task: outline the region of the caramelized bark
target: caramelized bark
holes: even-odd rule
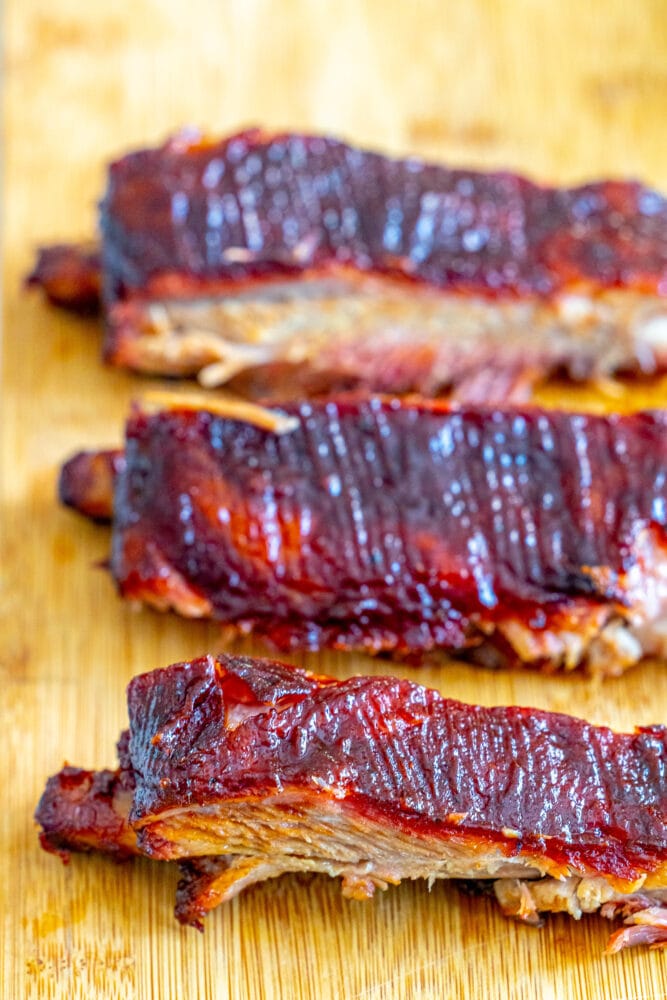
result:
[[[467,403],[523,401],[542,378],[564,371],[577,380],[603,378],[621,371],[650,373],[667,367],[667,203],[661,195],[634,182],[606,181],[568,189],[546,188],[511,174],[454,170],[412,159],[392,159],[319,136],[272,135],[254,130],[219,141],[203,141],[192,134],[178,136],[159,148],[135,152],[112,164],[101,216],[106,316],[105,357],[114,364],[166,375],[198,375],[205,386],[229,382],[252,393],[268,390],[274,399],[298,394],[355,388],[451,396]],[[65,249],[53,250],[56,274]],[[82,295],[89,279],[83,270]]]
[[[205,385],[222,384],[246,371],[266,380],[286,365],[303,385],[327,379],[330,392],[343,385],[380,391],[446,394],[469,403],[526,399],[537,381],[563,369],[576,379],[604,377],[622,370],[652,372],[667,366],[667,201],[638,183],[607,181],[568,189],[544,188],[512,174],[453,170],[412,159],[396,160],[317,136],[269,135],[255,129],[217,142],[181,135],[160,148],[134,153],[112,165],[101,215],[108,325],[105,354],[113,363],[171,375],[198,375]]]
[[[334,647],[419,656],[432,650],[462,650],[492,643],[509,659],[555,667],[587,663],[605,672],[618,672],[646,653],[663,652],[660,624],[665,619],[666,418],[661,412],[605,417],[528,410],[448,409],[445,405],[375,398],[346,399],[286,405],[282,412],[297,420],[295,429],[279,436],[252,424],[195,409],[133,414],[127,426],[126,465],[117,480],[111,568],[123,595],[193,616],[212,616],[243,630],[253,630],[283,649]]]
[[[346,264],[362,272],[379,272],[443,288],[477,292],[493,298],[521,295],[549,296],[571,283],[589,283],[601,287],[633,287],[663,294],[667,268],[667,204],[662,196],[634,182],[605,181],[569,189],[543,188],[518,175],[450,169],[412,159],[392,159],[319,136],[269,135],[255,129],[216,142],[182,134],[161,147],[133,153],[112,164],[101,216],[108,304],[134,295],[169,295],[174,284],[176,297],[200,296],[211,279],[237,282]]]
[[[290,790],[340,803],[342,809],[408,828],[415,835],[491,838],[512,855],[536,856],[557,866],[598,872],[632,882],[667,859],[667,797],[664,779],[667,767],[667,731],[660,726],[627,736],[562,715],[517,708],[486,708],[463,705],[413,683],[388,677],[359,678],[338,682],[281,665],[242,658],[206,658],[137,677],[128,686],[132,768],[139,777],[130,816],[143,850],[158,857],[179,857],[179,846],[151,840],[151,826],[172,811],[195,806],[200,810],[230,800],[259,800]]]
[[[661,923],[667,894],[667,730],[661,725],[623,735],[564,715],[514,707],[486,708],[461,704],[415,684],[389,677],[359,677],[343,681],[317,676],[271,661],[221,655],[179,664],[135,678],[128,687],[129,738],[121,742],[121,769],[96,775],[67,769],[50,779],[36,814],[46,849],[135,850],[155,858],[184,862],[176,901],[179,920],[199,925],[207,912],[248,885],[290,871],[318,871],[342,877],[345,894],[361,899],[406,877],[491,879],[502,910],[530,923],[543,911],[632,916],[632,923]],[[641,931],[620,938],[618,947],[642,941]]]

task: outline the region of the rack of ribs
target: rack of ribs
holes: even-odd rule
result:
[[[470,403],[526,399],[536,381],[561,370],[576,379],[601,378],[620,371],[650,373],[667,368],[667,200],[636,182],[605,181],[569,188],[543,187],[517,175],[448,168],[414,159],[394,159],[326,137],[268,133],[257,128],[214,142],[188,131],[155,148],[131,153],[111,165],[101,211],[103,302],[106,321],[105,357],[111,363],[147,372],[198,377],[209,387],[245,373],[265,391],[288,394],[291,385],[330,391],[356,388],[399,393],[446,394]],[[60,255],[45,251],[29,281],[59,290],[62,304],[77,258],[85,291],[90,289],[89,251],[59,247]],[[59,259],[65,275],[64,289],[57,281]],[[73,304],[80,307],[81,295],[70,285]]]
[[[617,674],[646,655],[666,655],[667,562],[663,563],[667,514],[667,415],[664,411],[606,416],[481,407],[458,409],[434,401],[354,396],[297,402],[272,411],[246,403],[189,400],[157,396],[130,415],[123,451],[78,454],[62,468],[60,490],[66,503],[99,517],[113,514],[110,568],[122,596],[192,617],[212,617],[243,632],[253,631],[280,649],[356,649],[415,660],[439,651],[460,652],[485,665],[526,664],[549,669],[585,666],[602,673]]]
[[[268,660],[210,655],[136,677],[128,687],[129,730],[120,737],[118,770],[94,772],[68,767],[49,779],[36,813],[43,847],[66,858],[70,851],[100,850],[123,857],[135,854],[182,863],[176,913],[180,921],[200,927],[205,914],[249,885],[290,872],[322,872],[341,879],[344,895],[361,900],[404,879],[462,879],[485,882],[506,914],[536,925],[545,911],[566,912],[577,918],[597,910],[607,917],[625,916],[627,926],[614,933],[608,950],[639,943],[667,943],[667,730],[661,725],[622,735],[565,715],[515,707],[484,708],[447,700],[434,691],[395,677],[357,677],[339,682]]]

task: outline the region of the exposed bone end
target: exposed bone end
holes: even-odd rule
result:
[[[61,469],[58,486],[59,499],[63,504],[96,521],[110,521],[113,515],[113,500],[115,479],[124,466],[124,454],[119,450],[103,450],[77,453],[65,463]]]
[[[129,857],[138,853],[136,837],[128,821],[132,795],[118,771],[105,770],[96,772],[68,766],[49,779],[35,813],[35,819],[41,826],[40,842],[43,849],[56,854],[66,861],[71,851],[83,852],[101,850],[120,859]]]
[[[41,288],[49,301],[60,308],[82,315],[97,314],[100,310],[101,278],[100,248],[90,242],[79,244],[59,244],[40,248],[33,270],[26,279],[26,286]]]

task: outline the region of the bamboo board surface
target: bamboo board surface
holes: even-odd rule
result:
[[[533,0],[402,3],[398,0],[188,0],[118,0],[113,5],[70,0],[8,0],[5,19],[4,325],[0,630],[2,764],[0,995],[4,998],[296,998],[495,998],[655,998],[667,996],[667,956],[634,951],[609,960],[601,955],[610,926],[601,919],[551,918],[541,932],[513,925],[484,900],[469,899],[446,885],[403,884],[365,904],[346,902],[331,879],[287,877],[254,889],[210,916],[204,936],[178,926],[171,915],[177,873],[148,861],[118,866],[103,859],[75,858],[67,869],[38,849],[32,813],[46,777],[67,760],[87,766],[110,765],[125,716],[124,687],[132,674],[220,647],[215,627],[132,610],[120,602],[98,562],[106,555],[107,534],[55,505],[56,466],[71,450],[119,442],[128,401],[150,383],[100,366],[95,323],[64,317],[20,290],[37,243],[91,234],[106,160],[133,145],[155,142],[186,122],[220,133],[250,123],[327,130],[388,151],[421,153],[454,162],[515,167],[546,180],[569,181],[607,174],[638,175],[667,190],[667,11],[662,0],[538,3]],[[616,682],[485,672],[456,664],[418,676],[453,697],[486,703],[518,703],[569,711],[621,728],[663,720],[667,710],[667,670],[649,663]],[[339,675],[388,670],[363,656],[294,656],[292,661]],[[614,406],[658,405],[667,401],[665,382],[613,399]],[[576,399],[557,386],[543,395],[552,404]],[[604,407],[610,401],[580,392],[578,402]]]

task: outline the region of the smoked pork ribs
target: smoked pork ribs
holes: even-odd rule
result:
[[[66,857],[70,851],[100,850],[121,857],[137,854],[181,864],[176,913],[180,921],[200,927],[205,914],[247,886],[289,872],[318,872],[341,878],[344,895],[361,900],[404,879],[470,879],[487,886],[506,914],[535,925],[549,911],[626,918],[609,943],[611,952],[632,944],[664,944],[667,936],[667,733],[661,725],[622,735],[565,715],[514,707],[484,708],[447,700],[434,691],[395,677],[357,677],[343,681],[314,675],[272,661],[228,656],[210,656],[136,677],[128,687],[129,730],[120,737],[118,769],[95,772],[68,767],[49,779],[36,813],[43,848]]]
[[[230,402],[198,408],[183,401],[135,408],[128,422],[124,452],[82,453],[64,465],[60,494],[67,503],[97,517],[114,514],[110,568],[122,596],[192,617],[212,617],[244,633],[252,631],[280,649],[355,649],[413,659],[440,651],[459,652],[486,665],[527,664],[549,669],[585,666],[604,674],[619,673],[645,655],[666,654],[667,562],[663,564],[667,515],[667,412],[598,416],[526,409],[451,408],[441,403],[372,396],[306,401],[271,410]]]
[[[414,159],[393,159],[325,137],[267,133],[257,128],[215,142],[187,132],[156,148],[131,153],[111,165],[100,214],[103,303],[106,324],[104,355],[109,362],[141,371],[181,376],[196,375],[209,387],[237,376],[266,395],[353,389],[445,395],[470,403],[527,399],[536,381],[561,370],[575,379],[603,378],[619,371],[650,373],[667,368],[667,200],[638,182],[606,181],[569,188],[542,187],[514,174],[452,169]],[[30,280],[43,285],[51,299],[89,308],[97,287],[91,277],[96,260],[85,247],[44,251]]]

